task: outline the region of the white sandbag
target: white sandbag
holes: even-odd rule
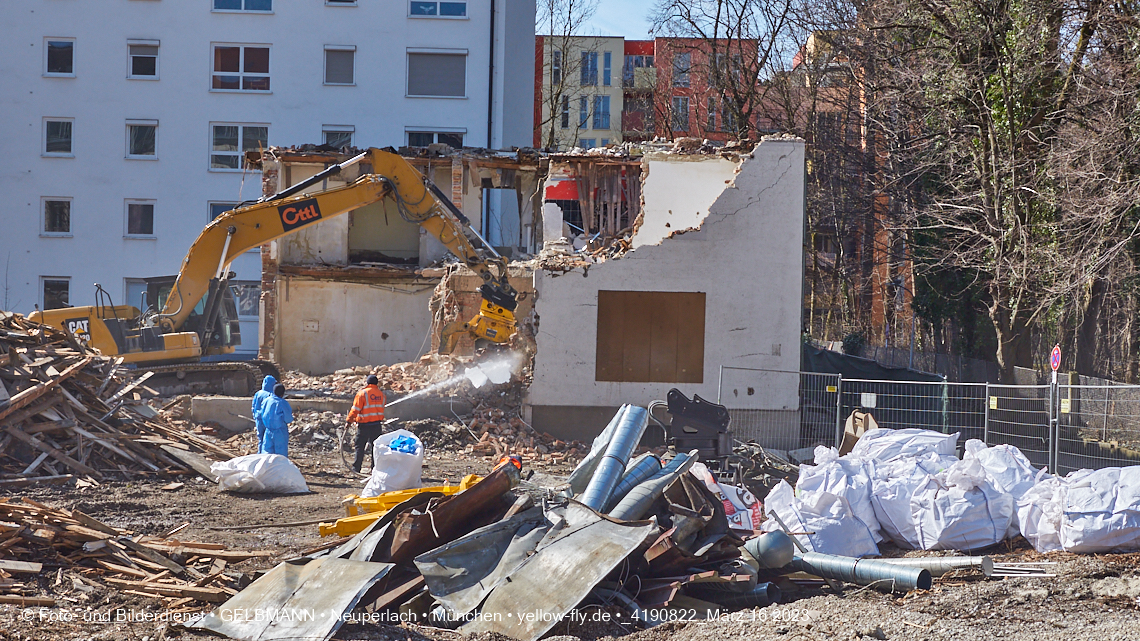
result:
[[[374,497],[387,492],[410,489],[417,489],[421,487],[421,474],[424,449],[421,441],[410,431],[400,429],[382,435],[374,441],[372,473],[360,495],[362,497]],[[393,450],[389,445],[399,437],[408,437],[415,440],[415,453],[409,453]]]
[[[930,451],[940,455],[956,457],[956,446],[959,433],[945,434],[924,429],[910,428],[896,430],[880,428],[867,431],[854,446],[849,456],[873,460],[882,463],[909,456],[920,456]]]
[[[850,506],[854,515],[867,527],[876,543],[883,540],[880,526],[871,502],[872,490],[870,476],[863,459],[856,457],[840,457],[837,449],[833,447],[817,446],[815,450],[815,465],[801,465],[799,477],[796,486],[797,492],[818,491],[828,492],[844,498]]]
[[[724,508],[730,527],[743,530],[760,530],[763,517],[761,504],[748,489],[741,487],[719,483],[703,463],[696,462],[690,467],[689,472],[703,483],[721,502]]]
[[[926,487],[930,478],[957,462],[956,457],[940,455],[932,450],[920,456],[909,456],[885,462],[865,461],[866,469],[871,473],[871,503],[883,536],[887,538],[903,549],[918,549],[920,545],[911,506],[911,498],[918,492]]]
[[[217,477],[220,490],[242,493],[273,493],[282,494],[305,493],[309,491],[302,473],[287,457],[276,454],[251,454],[212,464],[210,469]]]
[[[1042,479],[1022,495],[1017,501],[1017,518],[1021,535],[1038,551],[1043,553],[1062,550],[1060,533],[1064,519],[1064,508],[1068,485],[1065,479],[1046,475],[1042,472]]]
[[[1046,475],[1039,478],[1039,472],[1017,447],[1005,444],[988,447],[980,440],[970,439],[965,444],[963,460],[977,459],[984,469],[987,479],[1000,491],[1012,495],[1015,503],[1040,480],[1050,477]],[[1018,515],[1015,510],[1007,536],[1016,536],[1020,531]]]
[[[1064,506],[1064,518],[1060,532],[1061,544],[1065,551],[1083,553],[1116,552],[1130,552],[1140,550],[1140,465],[1121,468],[1106,468],[1081,474],[1075,473],[1066,478],[1068,486]]]
[[[824,491],[796,493],[786,481],[781,481],[764,500],[765,513],[769,515],[763,529],[770,532],[781,528],[771,514],[776,513],[792,532],[812,532],[811,535],[794,535],[809,551],[856,557],[876,555],[880,552],[868,528],[853,513],[849,504],[841,497]]]
[[[928,478],[927,485],[912,497],[911,506],[916,532],[916,547],[926,550],[973,550],[993,545],[1006,538],[1015,510],[1015,502],[1011,494],[999,490],[988,480],[986,471],[977,458],[969,458],[956,463],[943,472]]]

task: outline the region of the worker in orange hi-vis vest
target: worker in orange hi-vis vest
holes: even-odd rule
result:
[[[366,386],[356,394],[353,404],[347,418],[348,424],[357,423],[357,434],[355,440],[355,459],[352,469],[356,472],[360,472],[366,453],[371,453],[373,441],[382,434],[385,417],[385,407],[386,401],[384,393],[378,386],[378,378],[374,375],[369,375],[366,380]],[[372,462],[375,466],[374,456]]]

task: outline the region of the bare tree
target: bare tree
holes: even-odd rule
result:
[[[582,61],[581,52],[592,48],[592,37],[584,33],[584,28],[596,11],[598,0],[541,0],[536,12],[536,32],[543,35],[542,69],[543,85],[541,100],[543,108],[535,125],[541,133],[542,147],[556,149],[559,130],[568,130],[570,136],[576,138],[583,125],[577,102],[582,97],[589,97],[581,90]],[[588,104],[587,118],[592,114],[592,105]]]

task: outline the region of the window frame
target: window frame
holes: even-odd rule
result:
[[[323,144],[329,144],[327,134],[332,133],[345,133],[349,134],[349,141],[347,145],[343,145],[351,147],[354,146],[355,132],[355,125],[350,125],[323,124],[322,127],[322,136]]]
[[[127,39],[127,73],[126,78],[130,80],[143,80],[150,81],[159,80],[160,76],[160,58],[161,46],[159,40],[147,40]],[[131,52],[132,46],[152,46],[159,50],[154,54],[155,64],[155,73],[152,75],[137,75],[133,73],[133,64],[134,56]]]
[[[611,129],[610,95],[604,94],[598,94],[593,97],[593,112],[591,115],[591,122],[593,130],[607,131]]]
[[[241,122],[209,121],[208,130],[207,148],[208,170],[212,172],[232,173],[252,171],[244,168],[244,156],[245,152],[243,145],[246,127],[264,127],[266,131],[266,147],[268,147],[268,131],[271,125],[267,123]],[[215,127],[237,127],[238,150],[234,152],[230,151],[219,151],[214,149]],[[213,167],[213,159],[214,155],[227,156],[236,156],[239,160],[238,168],[226,167]]]
[[[39,278],[39,288],[38,297],[41,310],[47,311],[46,302],[46,296],[45,285],[50,281],[67,283],[67,294],[68,299],[66,307],[54,307],[49,309],[66,309],[74,306],[70,303],[70,288],[71,276],[57,276],[41,275]]]
[[[561,114],[560,119],[561,129],[569,129],[570,117],[570,96],[563,94],[561,102]]]
[[[146,160],[155,161],[159,159],[157,151],[159,144],[159,120],[137,119],[127,119],[125,123],[126,138],[125,159],[130,160]],[[154,127],[154,153],[149,155],[145,154],[131,154],[131,131],[132,127],[149,127]]]
[[[707,120],[706,125],[708,131],[717,131],[716,125],[717,119],[716,98],[713,96],[707,96],[707,105],[706,109],[707,113],[706,118]]]
[[[578,130],[585,131],[589,129],[590,119],[589,109],[590,105],[589,97],[585,96],[579,96],[579,113]]]
[[[209,91],[219,93],[235,93],[267,95],[273,93],[272,77],[273,53],[271,44],[258,43],[210,42],[210,76]],[[220,72],[214,69],[217,58],[216,50],[218,47],[229,48],[235,47],[239,48],[239,71],[233,72]],[[247,48],[265,48],[268,52],[267,71],[263,73],[243,71],[245,65]],[[214,88],[214,79],[219,76],[237,76],[239,80],[239,88],[235,89],[227,88]],[[247,77],[266,78],[269,82],[269,89],[263,90],[242,88]],[[246,13],[244,12],[228,11],[232,13]]]
[[[612,52],[606,50],[603,55],[603,71],[602,76],[603,86],[607,87],[612,86]]]
[[[579,87],[598,87],[598,52],[594,51],[580,51]]]
[[[671,103],[671,119],[670,126],[672,132],[691,132],[691,126],[690,117],[691,105],[688,96],[673,95]],[[685,128],[677,128],[678,118],[682,113],[682,109],[677,105],[680,100],[684,105],[683,116]]]
[[[438,143],[440,134],[447,135],[460,135],[466,143],[465,139],[468,132],[466,128],[440,127],[433,127],[423,126],[419,127],[407,126],[405,130],[404,140],[408,146],[412,146],[410,140],[410,134],[433,134],[433,144]]]
[[[355,72],[357,47],[354,45],[324,45],[323,70],[323,84],[326,86],[356,86],[356,76]],[[352,78],[351,82],[330,82],[328,78],[328,54],[330,51],[343,52],[352,52]]]
[[[465,20],[470,20],[468,9],[470,4],[468,0],[407,0],[406,9],[408,19]],[[436,6],[436,14],[414,14],[411,9],[411,5],[414,1],[427,2],[433,2]],[[440,6],[443,3],[464,5],[464,15],[460,16],[450,15],[443,15],[439,14]]]
[[[358,0],[325,0],[324,2],[325,6],[349,6],[354,7],[358,6]]]
[[[41,157],[75,158],[75,153],[74,126],[75,118],[57,117],[52,117],[44,116],[42,122]],[[52,152],[47,150],[48,137],[47,136],[48,122],[66,122],[71,124],[71,134],[68,139],[69,143],[69,151],[65,152]]]
[[[466,49],[414,48],[410,47],[405,49],[405,98],[424,99],[463,100],[468,99],[469,83],[467,83],[467,77],[470,70],[469,64],[470,60],[470,51]],[[441,55],[462,56],[464,60],[464,80],[463,95],[436,95],[414,94],[410,93],[411,77],[410,63],[412,55]]]
[[[563,56],[561,50],[557,49],[553,49],[551,53],[551,85],[552,87],[561,85],[562,80]]]
[[[128,198],[124,200],[124,219],[123,238],[129,240],[154,240],[158,238],[155,231],[155,212],[157,203],[156,199],[148,199]],[[151,234],[139,234],[130,232],[130,205],[151,205]]]
[[[275,12],[273,8],[268,10],[244,9],[220,9],[215,6],[217,0],[213,0],[211,3],[211,13],[230,13],[251,14],[270,15]],[[243,7],[244,7],[247,0],[241,0]],[[273,0],[269,0],[272,8]]]
[[[47,238],[67,238],[74,237],[72,217],[72,206],[74,199],[73,197],[42,196],[40,199],[40,215],[39,236]],[[68,231],[64,232],[57,232],[47,231],[47,202],[68,202]]]
[[[44,50],[43,59],[42,76],[50,78],[76,78],[76,37],[65,37],[45,36],[42,41]],[[49,53],[49,42],[67,42],[71,43],[71,72],[67,73],[59,72],[50,72],[48,67]]]
[[[259,319],[260,305],[259,305],[261,290],[261,281],[257,280],[235,280],[230,282],[230,287],[235,289],[239,287],[256,287],[258,292],[258,303],[255,310],[252,314],[242,314],[239,295],[237,291],[233,291],[239,321],[256,321]]]
[[[673,55],[672,64],[671,87],[691,88],[692,56],[691,52],[678,52]],[[686,65],[682,71],[678,65],[678,61],[683,55]]]

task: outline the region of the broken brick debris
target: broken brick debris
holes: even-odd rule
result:
[[[181,474],[189,468],[164,447],[228,460],[234,453],[168,421],[143,399],[158,395],[145,384],[150,375],[123,367],[123,359],[106,357],[78,341],[74,334],[28,321],[18,314],[0,311],[0,483],[15,486],[37,482],[70,481],[69,475],[93,484],[109,474]]]

